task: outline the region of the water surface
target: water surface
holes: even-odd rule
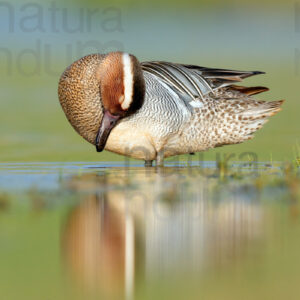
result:
[[[0,164],[0,288],[3,299],[197,299],[243,299],[246,294],[249,299],[297,299],[300,291],[298,281],[300,273],[299,253],[300,248],[299,197],[297,170],[281,164],[266,164],[246,165],[242,163],[236,163],[229,166],[217,166],[215,162],[206,162],[199,165],[169,165],[164,168],[145,168],[140,165],[127,165],[120,163],[53,163]]]

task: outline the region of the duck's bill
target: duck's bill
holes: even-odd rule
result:
[[[106,110],[102,119],[98,133],[96,139],[96,148],[97,152],[102,152],[104,149],[108,138],[112,129],[113,129],[117,122],[120,118],[120,116],[115,116],[111,114],[107,111]]]

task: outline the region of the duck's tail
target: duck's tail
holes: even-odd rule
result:
[[[233,144],[240,143],[249,139],[253,138],[253,134],[263,126],[268,120],[272,116],[279,112],[284,101],[284,100],[268,102],[262,101],[257,101],[253,99],[243,100],[237,100],[224,100],[223,104],[221,104],[222,109],[219,114],[220,122],[223,118],[224,126],[220,126],[219,138],[222,139],[214,146],[221,146],[227,144]]]

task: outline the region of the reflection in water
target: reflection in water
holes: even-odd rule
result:
[[[148,285],[152,281],[179,276],[184,271],[200,275],[209,268],[220,268],[235,263],[247,255],[247,251],[260,244],[263,236],[263,222],[265,218],[263,208],[257,200],[259,194],[254,190],[245,188],[240,182],[238,186],[227,184],[222,187],[216,178],[202,175],[185,173],[185,169],[178,169],[175,173],[163,171],[158,172],[154,169],[127,171],[129,170],[115,169],[109,173],[101,174],[88,174],[72,178],[66,182],[68,188],[82,197],[80,204],[71,211],[62,232],[63,256],[69,269],[86,288],[103,294],[108,298],[120,299],[125,294],[127,299],[132,298],[139,283],[145,281]]]
[[[123,289],[124,281],[125,259],[124,255],[125,249],[125,241],[124,234],[125,220],[104,198],[96,195],[86,196],[83,202],[70,213],[63,235],[63,248],[67,261],[73,272],[87,286],[91,288],[99,288],[105,294],[117,296],[121,294]]]

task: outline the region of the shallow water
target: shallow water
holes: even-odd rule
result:
[[[230,166],[216,166],[216,162],[206,162],[199,165],[175,165],[170,163],[164,168],[144,168],[140,164],[102,163],[50,163],[0,164],[0,281],[1,299],[194,299],[245,299],[245,295],[250,299],[298,299],[300,288],[298,283],[300,274],[299,181],[297,171],[287,166],[266,163],[247,165],[238,162]]]

